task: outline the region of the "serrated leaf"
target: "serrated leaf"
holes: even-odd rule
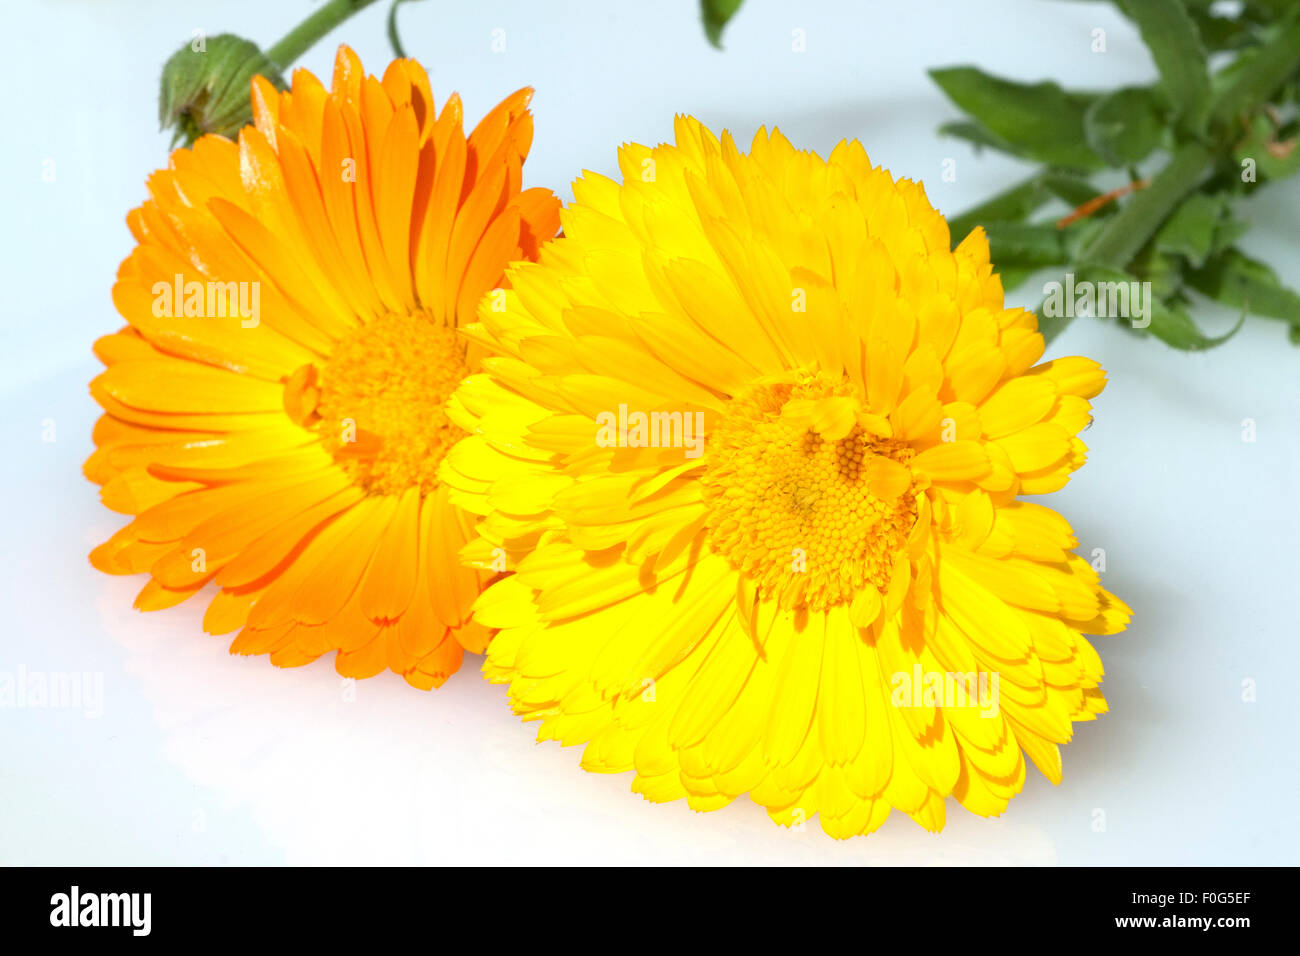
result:
[[[981,127],[1009,145],[1018,155],[1064,168],[1098,168],[1105,163],[1088,145],[1083,130],[1083,114],[1094,98],[1090,95],[1067,92],[1053,82],[1023,84],[993,76],[973,67],[952,67],[931,70],[930,75],[954,103],[971,115]]]
[[[1180,255],[1195,267],[1201,266],[1212,252],[1220,220],[1224,213],[1225,201],[1222,196],[1203,193],[1194,193],[1183,201],[1156,234],[1155,243],[1159,250]]]
[[[1211,259],[1203,268],[1190,272],[1187,277],[1188,284],[1199,292],[1231,308],[1239,309],[1254,315],[1286,321],[1294,328],[1300,328],[1300,295],[1285,285],[1267,264],[1251,258],[1235,249],[1230,249]]]
[[[1162,141],[1165,125],[1158,98],[1148,88],[1131,87],[1120,89],[1096,100],[1086,111],[1084,117],[1084,129],[1087,140],[1092,149],[1112,166],[1123,167],[1138,163],[1152,152]]]
[[[721,49],[721,39],[723,31],[728,22],[738,11],[744,0],[701,0],[700,4],[702,20],[707,38],[712,45]]]
[[[1209,113],[1210,82],[1205,49],[1196,26],[1181,0],[1121,0],[1121,6],[1127,16],[1137,24],[1143,40],[1150,50],[1161,77],[1161,86],[1185,127],[1196,134],[1203,130]]]

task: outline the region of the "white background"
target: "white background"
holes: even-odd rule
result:
[[[0,669],[102,674],[103,711],[0,709],[0,862],[15,864],[460,862],[465,863],[1297,863],[1296,535],[1300,528],[1300,358],[1277,323],[1255,319],[1222,350],[1189,356],[1082,319],[1052,349],[1096,356],[1111,374],[1086,437],[1091,462],[1052,503],[1071,519],[1086,551],[1106,549],[1106,583],[1137,610],[1128,633],[1098,639],[1111,713],[1078,729],[1064,753],[1065,782],[1055,789],[1035,772],[1002,819],[980,820],[950,801],[947,831],[932,836],[898,813],[875,836],[834,843],[813,823],[786,832],[746,800],[709,815],[647,802],[627,791],[632,777],[581,773],[578,750],[540,744],[507,710],[502,689],[479,678],[476,657],[438,693],[419,693],[391,674],[360,683],[350,704],[328,658],[288,672],[227,653],[228,639],[203,635],[199,602],[144,616],[129,606],[143,579],[109,578],[90,569],[85,554],[120,525],[80,473],[97,410],[87,394],[93,338],[121,325],[108,296],[116,266],[132,246],[124,214],[144,198],[144,177],[167,157],[155,110],[159,67],[197,29],[238,32],[268,46],[311,9],[309,2],[6,2],[0,49],[6,92],[0,100],[0,290],[0,448]],[[525,178],[571,197],[568,183],[584,167],[613,175],[619,142],[668,140],[674,112],[690,112],[745,141],[764,123],[824,155],[844,135],[862,139],[874,161],[923,182],[940,210],[955,214],[1023,174],[1017,163],[935,136],[935,126],[958,115],[926,77],[925,67],[970,62],[1013,77],[1099,87],[1148,81],[1155,72],[1135,33],[1104,3],[748,1],[717,52],[704,42],[693,0],[658,3],[496,1],[405,5],[400,18],[408,51],[429,66],[438,103],[457,88],[473,119],[515,88],[536,85],[537,134]],[[1300,285],[1299,182],[1266,191],[1244,207],[1256,226],[1246,245]],[[349,21],[299,62],[328,79],[335,44],[346,39],[377,74],[389,60],[382,3]],[[1093,27],[1107,30],[1107,53],[1090,52]],[[807,53],[791,52],[793,29],[806,30]],[[491,52],[493,29],[505,29],[506,53]],[[956,182],[939,179],[946,157],[956,159]],[[1243,442],[1243,419],[1256,422],[1257,441]],[[1257,682],[1257,701],[1242,701],[1245,680]],[[45,160],[54,161],[55,182],[41,181]]]

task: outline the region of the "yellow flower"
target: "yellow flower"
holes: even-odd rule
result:
[[[240,630],[231,651],[268,654],[275,665],[299,665],[337,649],[336,667],[344,676],[363,677],[391,668],[422,689],[438,685],[459,667],[464,649],[481,650],[490,632],[470,618],[470,606],[487,575],[461,566],[455,555],[473,533],[473,518],[450,504],[435,470],[460,433],[446,416],[445,399],[478,360],[455,331],[514,258],[531,258],[558,227],[558,202],[548,189],[521,190],[521,166],[533,136],[527,88],[505,99],[466,137],[455,93],[437,114],[426,73],[412,60],[395,60],[381,79],[365,75],[354,52],[339,49],[331,91],[305,70],[295,72],[291,92],[279,93],[261,76],[251,83],[255,125],[240,130],[237,143],[212,135],[172,154],[170,166],[149,178],[150,198],[127,218],[138,245],[120,268],[113,299],[128,327],[95,343],[106,369],[90,387],[105,413],[95,428],[96,451],[84,466],[109,508],[137,517],[90,555],[95,567],[113,574],[150,573],[135,605],[146,611],[176,605],[213,582],[219,587],[203,622],[212,634]]]
[[[1073,723],[1103,712],[1101,660],[1082,634],[1121,631],[1130,611],[1101,587],[1063,517],[1017,496],[1058,490],[1085,458],[1079,433],[1105,377],[1094,361],[1071,357],[1036,365],[1044,347],[1031,312],[1007,308],[980,229],[951,251],[948,227],[917,185],[872,167],[860,143],[841,143],[826,162],[760,130],[747,156],[688,117],[678,119],[676,145],[621,149],[622,184],[588,173],[574,184],[576,202],[561,213],[565,236],[542,249],[538,263],[513,266],[504,303],[485,303],[467,333],[498,353],[452,395],[450,416],[469,432],[442,463],[453,500],[486,517],[466,559],[486,565],[495,548],[515,573],[490,586],[476,603],[476,619],[499,629],[484,665],[489,679],[508,683],[516,712],[542,722],[538,738],[586,744],[582,766],[595,772],[637,771],[632,789],[657,802],[685,798],[696,810],[718,809],[746,791],[781,824],[819,817],[823,828],[837,838],[875,830],[896,807],[932,831],[943,827],[948,794],[979,815],[999,814],[1024,783],[1024,753],[1055,783]]]

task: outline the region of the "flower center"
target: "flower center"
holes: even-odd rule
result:
[[[465,432],[450,421],[444,407],[450,394],[469,373],[463,345],[452,328],[436,324],[425,315],[389,314],[368,323],[338,345],[320,373],[319,398],[314,407],[322,440],[356,484],[374,493],[397,494],[417,485],[423,495],[435,488],[437,468],[444,455]]]
[[[849,408],[854,389],[820,374],[802,374],[798,382],[757,385],[734,398],[709,439],[708,469],[703,479],[712,547],[756,581],[761,597],[777,600],[782,608],[820,610],[850,602],[866,584],[886,592],[896,556],[902,551],[917,516],[916,487],[906,464],[914,453],[906,443],[881,437],[851,419],[837,427],[810,425],[806,410],[828,400]]]

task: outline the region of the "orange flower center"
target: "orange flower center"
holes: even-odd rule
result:
[[[917,516],[916,487],[906,464],[914,454],[906,443],[881,437],[859,423],[846,423],[839,428],[809,425],[806,411],[814,402],[852,400],[852,389],[825,376],[803,374],[798,382],[756,385],[734,398],[709,439],[707,471],[703,479],[712,547],[755,581],[762,597],[777,600],[783,608],[821,610],[850,601],[868,583],[883,593],[887,589],[895,559],[903,550]]]
[[[371,321],[338,345],[320,373],[319,397],[314,410],[322,440],[357,485],[377,494],[398,494],[415,485],[425,495],[435,487],[437,470],[444,455],[465,432],[449,420],[445,407],[449,395],[468,374],[464,345],[452,328],[437,324],[425,315],[390,314]]]

